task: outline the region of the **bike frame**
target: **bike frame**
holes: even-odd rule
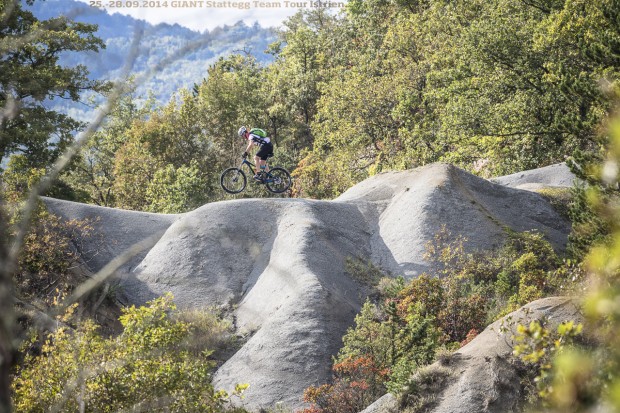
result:
[[[247,160],[247,158],[244,158],[242,161],[241,165],[239,167],[240,170],[242,170],[243,165],[247,165],[253,175],[257,174],[256,173],[256,171],[254,168],[256,165]],[[267,168],[271,169],[268,164],[268,160],[266,163]],[[267,171],[266,172],[269,176],[269,172]]]
[[[245,157],[242,161],[241,166],[240,164],[239,169],[242,169],[243,165],[247,165],[250,170],[254,176],[255,172],[255,168],[254,170],[255,165],[247,160]]]

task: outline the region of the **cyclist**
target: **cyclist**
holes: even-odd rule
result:
[[[264,175],[267,170],[266,160],[271,156],[273,156],[273,145],[270,140],[265,131],[259,128],[253,128],[249,130],[243,125],[238,131],[238,135],[249,141],[242,158],[246,158],[252,146],[259,146],[259,149],[255,155],[254,159],[257,169],[254,179],[262,182]]]

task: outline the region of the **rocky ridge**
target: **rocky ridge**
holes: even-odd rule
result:
[[[129,245],[154,234],[163,233],[155,245],[123,266],[119,275],[126,303],[139,304],[171,290],[179,307],[207,307],[215,305],[233,309],[238,332],[250,338],[215,374],[214,385],[230,391],[236,383],[249,383],[244,403],[251,411],[270,407],[279,402],[294,408],[302,407],[301,395],[307,387],[328,381],[331,376],[331,358],[339,349],[343,335],[368,295],[368,285],[345,271],[347,259],[369,259],[387,273],[411,278],[433,269],[424,258],[425,246],[443,226],[453,235],[467,237],[467,250],[494,248],[502,244],[506,229],[517,231],[541,230],[558,250],[565,247],[569,224],[539,194],[482,179],[448,164],[434,164],[412,170],[378,174],[351,188],[335,200],[321,201],[302,199],[243,199],[208,204],[188,213],[176,215],[148,214],[83,205],[46,198],[45,202],[51,211],[65,218],[99,217],[98,228],[106,241],[105,246],[88,264],[93,272]],[[544,186],[566,186],[566,170],[555,166],[546,172],[539,170],[527,172]]]

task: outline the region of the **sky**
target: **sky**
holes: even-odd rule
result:
[[[110,14],[119,13],[145,20],[150,23],[155,24],[163,23],[178,24],[199,32],[210,30],[223,25],[231,25],[241,20],[251,25],[257,22],[264,27],[275,27],[280,25],[287,17],[291,16],[301,8],[310,8],[316,0],[191,0],[79,0],[92,6],[105,10]],[[335,2],[342,2],[334,5],[331,9],[339,9],[345,0],[331,0]]]

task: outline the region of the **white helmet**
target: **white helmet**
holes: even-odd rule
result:
[[[242,126],[238,131],[238,135],[241,137],[245,137],[245,133],[247,132],[247,128],[244,126]]]

